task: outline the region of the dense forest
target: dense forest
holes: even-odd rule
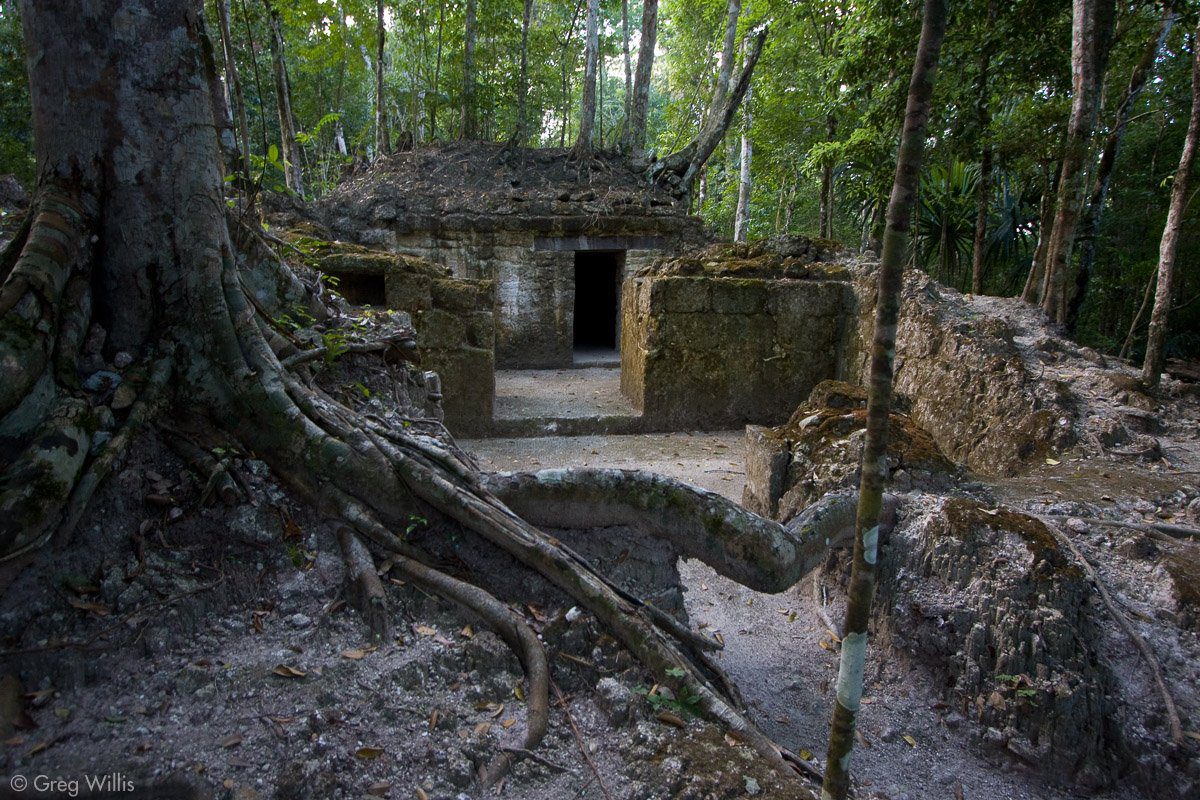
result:
[[[292,151],[304,196],[326,193],[347,170],[376,158],[381,150],[467,137],[566,148],[578,138],[587,64],[588,4],[505,1],[418,3],[230,0],[205,6],[223,75],[238,77],[231,108],[244,118],[252,179],[282,191]],[[748,99],[696,182],[695,208],[721,236],[734,237],[740,184],[745,184],[747,219],[739,235],[754,238],[788,230],[835,239],[852,248],[877,247],[907,86],[905,64],[919,28],[919,9],[899,0],[864,2],[742,2],[731,39],[724,0],[664,0],[657,8],[657,39],[648,99],[647,148],[664,156],[685,144],[709,107],[729,41],[735,66],[754,33],[769,30]],[[1071,6],[1060,2],[974,0],[953,5],[931,122],[910,257],[939,281],[966,291],[1015,296],[1024,290],[1043,230],[1050,229],[1071,111]],[[1119,3],[1098,34],[1097,83],[1078,196],[1081,215],[1072,249],[1064,318],[1083,344],[1140,355],[1149,314],[1143,303],[1153,277],[1171,184],[1188,121],[1193,24],[1159,2]],[[599,2],[594,144],[601,149],[621,146],[643,43],[644,4]],[[18,10],[0,3],[0,172],[33,178],[27,90]],[[1182,230],[1167,355],[1188,356],[1200,351],[1200,278],[1195,270],[1197,205],[1189,199]],[[290,135],[281,138],[278,81],[287,84]]]
[[[827,799],[870,796],[1192,798],[1200,787],[1200,373],[1200,190],[1192,179],[1200,143],[1200,18],[1192,2],[1000,0],[573,0],[298,0],[0,0],[0,765],[17,795],[76,797],[81,777],[135,798],[565,797]]]

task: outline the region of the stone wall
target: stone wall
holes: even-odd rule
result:
[[[487,280],[451,277],[445,269],[422,259],[302,236],[292,238],[297,245],[311,253],[308,261],[322,273],[337,277],[338,288],[351,303],[377,305],[408,312],[416,328],[421,367],[439,374],[442,385],[442,405],[447,426],[457,435],[482,433],[491,423],[495,391],[494,360],[495,325],[493,285]]]
[[[944,454],[981,475],[1004,476],[1015,474],[1072,444],[1077,402],[1064,382],[1042,379],[1043,367],[1030,368],[1014,339],[1014,329],[998,317],[974,309],[960,293],[939,285],[921,271],[909,270],[905,276],[897,335],[894,391],[908,398],[913,419],[931,434]],[[875,271],[869,263],[856,271],[853,283],[854,322],[847,334],[846,381],[865,385],[876,295]]]
[[[750,423],[777,424],[784,421],[817,383],[837,375],[847,312],[848,284],[837,280],[656,275],[643,275],[626,279],[622,294],[622,390],[654,427],[669,429],[732,427]]]
[[[417,257],[447,268],[454,277],[493,281],[496,323],[495,358],[498,367],[529,369],[570,367],[573,355],[574,283],[574,255],[577,250],[612,250],[626,253],[626,275],[660,257],[666,250],[680,246],[694,231],[688,225],[687,234],[632,236],[603,235],[605,224],[601,219],[592,227],[602,235],[580,236],[547,236],[535,230],[436,230],[401,232],[394,229],[374,228],[359,232],[357,240],[401,254]]]

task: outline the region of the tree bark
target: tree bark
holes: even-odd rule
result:
[[[1080,260],[1073,293],[1067,307],[1065,322],[1068,332],[1074,333],[1095,266],[1096,251],[1103,211],[1110,187],[1116,161],[1131,115],[1168,35],[1179,14],[1169,7],[1164,10],[1162,19],[1133,71],[1117,110],[1116,120],[1104,144],[1093,183],[1093,188],[1085,207],[1079,236]]]
[[[581,106],[579,132],[573,149],[576,157],[583,157],[591,151],[593,144],[592,140],[596,117],[597,82],[599,9],[599,0],[588,0],[585,42],[585,67]]]
[[[644,0],[642,23],[635,79],[629,120],[622,143],[622,149],[628,153],[641,154],[645,149],[645,143],[649,104],[649,96],[653,70],[654,54],[657,38],[657,0]]]
[[[737,203],[735,214],[734,242],[746,242],[748,235],[751,188],[751,165],[753,148],[751,136],[752,114],[751,109],[752,91],[748,89],[743,103],[741,141]],[[748,53],[750,46],[750,38],[746,37],[743,46],[743,54]]]
[[[853,559],[836,692],[822,796],[842,800],[848,795],[850,781],[849,764],[854,741],[855,724],[863,690],[863,675],[867,646],[867,628],[875,587],[879,536],[886,465],[886,438],[891,401],[897,325],[905,255],[917,188],[939,52],[946,27],[947,0],[926,0],[920,39],[911,80],[879,269],[876,315],[869,378],[866,438],[863,451]]]
[[[476,103],[476,86],[475,63],[477,0],[467,0],[465,21],[462,102],[461,139],[472,140],[478,138],[478,119]]]
[[[391,151],[390,134],[386,104],[384,79],[385,75],[385,53],[386,35],[384,19],[384,0],[377,0],[376,6],[377,16],[377,40],[376,57],[374,66],[375,88],[375,101],[376,157],[383,157]]]
[[[1084,164],[1098,109],[1098,96],[1101,77],[1097,69],[1105,59],[1102,51],[1108,42],[1115,13],[1112,0],[1074,0],[1072,30],[1072,106],[1059,181],[1056,213],[1045,261],[1045,290],[1042,300],[1042,309],[1052,321],[1062,323],[1065,319],[1065,289],[1070,253],[1079,216],[1085,175]]]
[[[1164,349],[1171,305],[1174,267],[1179,235],[1188,200],[1188,186],[1200,136],[1200,27],[1193,39],[1192,106],[1186,137],[1172,187],[1170,205],[1161,240],[1154,303],[1151,314],[1141,380],[1146,387],[1154,391],[1159,385],[1165,358]]]

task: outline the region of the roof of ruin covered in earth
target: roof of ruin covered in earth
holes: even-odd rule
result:
[[[670,190],[652,183],[645,174],[647,162],[611,152],[596,152],[584,161],[573,157],[569,148],[531,149],[486,142],[459,142],[419,147],[392,155],[351,173],[319,205],[334,232],[341,227],[372,225],[402,232],[428,230],[529,230],[546,235],[598,233],[607,235],[677,233],[699,242],[704,226]]]

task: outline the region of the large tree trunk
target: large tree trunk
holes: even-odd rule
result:
[[[384,81],[385,73],[385,54],[386,34],[384,20],[384,5],[383,0],[378,0],[376,4],[377,40],[376,57],[374,66],[375,88],[375,99],[376,157],[386,156],[391,150],[389,125],[386,106],[385,85]]]
[[[1115,164],[1131,115],[1160,52],[1179,14],[1169,7],[1164,10],[1161,22],[1144,50],[1141,58],[1135,67],[1117,109],[1116,119],[1102,150],[1091,193],[1085,207],[1078,241],[1080,252],[1079,267],[1076,277],[1074,291],[1067,307],[1065,322],[1068,332],[1074,333],[1095,266],[1095,258],[1103,210],[1111,184]]]
[[[290,89],[284,56],[285,48],[281,24],[278,13],[269,0],[264,0],[268,15],[268,21],[270,32],[269,41],[272,58],[273,74],[280,127],[281,146],[280,151],[287,188],[299,195],[304,194],[299,148],[296,138],[296,127],[292,111]]]
[[[1164,363],[1164,348],[1171,304],[1174,267],[1179,235],[1188,200],[1188,186],[1200,136],[1200,28],[1193,41],[1192,107],[1185,141],[1172,187],[1170,205],[1161,240],[1154,303],[1150,319],[1146,351],[1141,376],[1142,383],[1149,389],[1157,389]]]
[[[476,103],[476,86],[475,63],[477,0],[467,0],[465,21],[463,70],[461,138],[466,141],[478,138],[478,117]]]
[[[586,23],[585,48],[585,67],[581,106],[579,132],[573,149],[576,156],[581,157],[589,153],[592,147],[592,139],[596,116],[597,80],[597,71],[599,43],[598,39],[599,17],[599,0],[588,0],[588,9]]]
[[[506,491],[519,506],[524,492],[539,492],[530,512],[576,514],[571,492],[586,492],[583,505],[598,508],[597,519],[641,520],[659,533],[686,531],[688,546],[754,583],[782,590],[812,564],[835,532],[784,529],[717,497],[662,478],[625,473],[578,475],[566,472],[501,486],[466,461],[445,433],[418,420],[394,427],[339,403],[314,387],[304,359],[315,354],[276,334],[272,318],[299,302],[322,312],[321,300],[263,246],[258,234],[227,215],[203,31],[193,0],[25,0],[22,14],[30,55],[30,86],[39,175],[29,228],[0,262],[12,265],[0,289],[0,361],[7,371],[0,387],[0,426],[17,458],[0,468],[0,560],[37,551],[52,537],[65,544],[97,485],[111,470],[134,432],[162,408],[200,420],[266,461],[295,494],[352,531],[342,539],[356,576],[370,576],[355,538],[388,557],[411,582],[474,610],[516,650],[530,683],[524,750],[535,746],[547,727],[549,677],[544,650],[523,615],[483,590],[427,567],[429,556],[397,534],[414,513],[475,535],[547,579],[592,614],[675,695],[695,698],[695,711],[723,724],[783,774],[794,776],[799,762],[749,722],[735,692],[702,654],[721,645],[617,587],[574,553],[508,508],[491,490]],[[92,439],[97,422],[90,397],[76,382],[81,342],[94,321],[108,329],[110,349],[130,352],[137,360],[124,377],[143,393],[107,445]],[[482,781],[494,781],[514,756],[501,753]],[[412,343],[409,331],[379,341],[380,346]]]
[[[935,73],[948,13],[947,0],[926,0],[920,40],[911,80],[879,267],[876,315],[870,365],[866,437],[863,449],[853,557],[836,692],[822,796],[842,800],[847,797],[850,783],[849,763],[853,746],[856,720],[862,696],[870,607],[874,597],[887,448],[886,439],[891,400],[896,336],[904,262],[925,140],[925,127],[929,118]]]
[[[1043,310],[1052,321],[1063,323],[1066,311],[1065,289],[1071,249],[1079,216],[1085,175],[1084,164],[1098,109],[1098,95],[1101,78],[1100,69],[1111,33],[1115,12],[1112,0],[1074,0],[1072,31],[1072,105],[1059,180],[1056,212],[1045,261],[1045,291],[1041,301]]]
[[[737,204],[735,212],[734,241],[743,242],[747,240],[749,223],[751,188],[752,190],[751,165],[753,149],[751,134],[752,117],[751,108],[751,91],[748,90],[743,104],[743,108]],[[751,39],[747,37],[743,45],[743,53],[748,53]]]
[[[654,54],[657,38],[657,0],[644,0],[642,23],[632,103],[629,115],[629,120],[621,146],[624,151],[630,153],[640,153],[644,150],[649,106],[649,94],[653,70]]]

